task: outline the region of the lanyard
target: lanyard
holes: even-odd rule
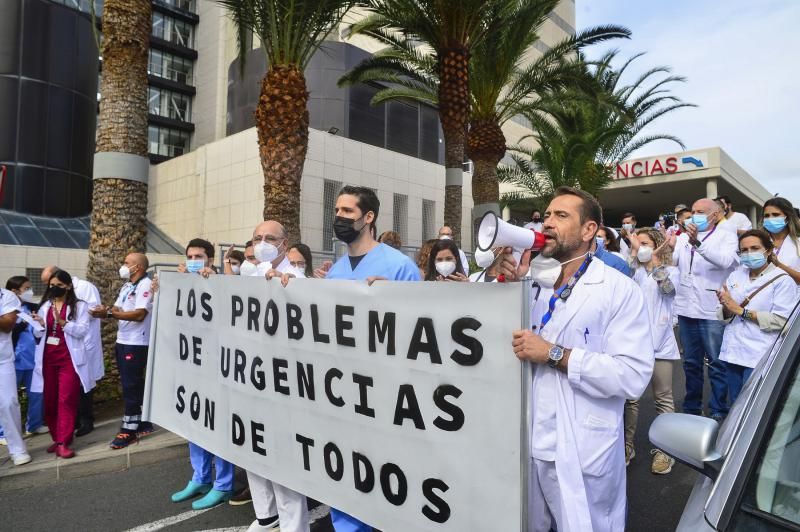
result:
[[[50,336],[56,336],[59,328],[60,328],[58,321],[60,317],[60,312],[56,309],[55,302],[51,301],[50,313],[52,317],[52,326],[50,329]],[[66,305],[66,302],[63,304]],[[62,310],[63,312],[63,305]]]
[[[135,295],[138,284],[146,277],[142,277],[134,283],[132,283],[129,289],[122,295],[121,300],[122,304],[124,304],[125,300],[133,293]],[[123,289],[125,288],[124,286]]]
[[[690,265],[689,272],[691,273],[694,258],[696,249],[693,245],[690,254]],[[717,226],[716,226],[701,240],[701,244],[707,240],[714,232],[716,230]]]
[[[570,279],[568,283],[553,293],[548,304],[548,311],[543,315],[539,329],[540,333],[543,328],[550,320],[555,310],[555,304],[560,299],[565,302],[570,296],[574,288],[578,281],[586,271],[593,257],[593,256],[590,252],[575,274]]]

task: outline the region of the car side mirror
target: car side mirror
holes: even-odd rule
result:
[[[665,413],[656,417],[649,430],[649,438],[652,444],[664,452],[713,480],[717,477],[723,461],[722,456],[716,449],[716,443],[719,425],[716,421],[704,417],[686,414],[674,413]]]

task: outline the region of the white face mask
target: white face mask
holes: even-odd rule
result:
[[[126,280],[130,279],[131,274],[130,269],[127,265],[122,265],[119,270],[119,274],[120,278]]]
[[[491,249],[487,251],[476,250],[474,253],[474,258],[478,267],[483,268],[487,268],[494,262],[495,258],[494,254]]]
[[[586,254],[571,259],[562,263],[555,259],[545,257],[540,254],[531,261],[530,275],[535,282],[544,288],[553,288],[561,274],[562,266],[571,262],[584,258]]]
[[[625,223],[627,224],[623,224],[622,227],[626,232],[632,232],[634,228],[634,224],[630,223]]]
[[[454,273],[456,269],[456,263],[453,261],[444,261],[440,262],[436,262],[435,266],[438,273],[444,277],[447,277]]]
[[[645,263],[649,262],[652,258],[653,254],[653,249],[648,246],[640,246],[637,252],[637,258],[640,263]]]
[[[237,265],[231,265],[231,269],[233,274],[235,275],[239,275],[241,270],[241,267]]]
[[[258,271],[258,266],[248,261],[246,261],[241,264],[239,274],[242,276],[253,276],[257,275]]]
[[[289,268],[285,272],[293,275],[297,278],[306,278],[305,271],[303,268],[301,268],[293,266],[289,266]]]
[[[271,262],[277,258],[279,254],[278,248],[272,244],[263,241],[254,246],[254,254],[256,258],[260,263]]]
[[[449,235],[442,235],[438,238],[441,240],[452,240],[452,237]]]
[[[19,297],[21,301],[29,303],[33,303],[34,301],[34,294],[32,289],[27,289],[20,294]]]

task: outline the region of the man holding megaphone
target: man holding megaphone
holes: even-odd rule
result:
[[[529,531],[617,531],[625,529],[626,503],[626,484],[623,435],[624,400],[639,398],[650,381],[654,360],[648,315],[640,288],[631,280],[593,257],[594,236],[603,219],[599,203],[584,191],[561,186],[544,214],[542,233],[495,222],[495,234],[478,235],[490,246],[507,246],[497,270],[508,281],[518,281],[530,275],[540,289],[531,291],[536,297],[531,303],[531,330],[515,331],[511,344],[518,359],[533,364],[531,387],[531,462],[529,492]],[[524,250],[518,262],[511,253]],[[533,260],[531,248],[539,251]]]

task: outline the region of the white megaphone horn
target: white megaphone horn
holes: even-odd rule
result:
[[[481,218],[477,238],[477,248],[482,251],[487,251],[497,247],[510,247],[519,251],[531,250],[538,251],[545,245],[545,236],[541,233],[534,230],[516,226],[501,219],[493,212],[489,211]]]

